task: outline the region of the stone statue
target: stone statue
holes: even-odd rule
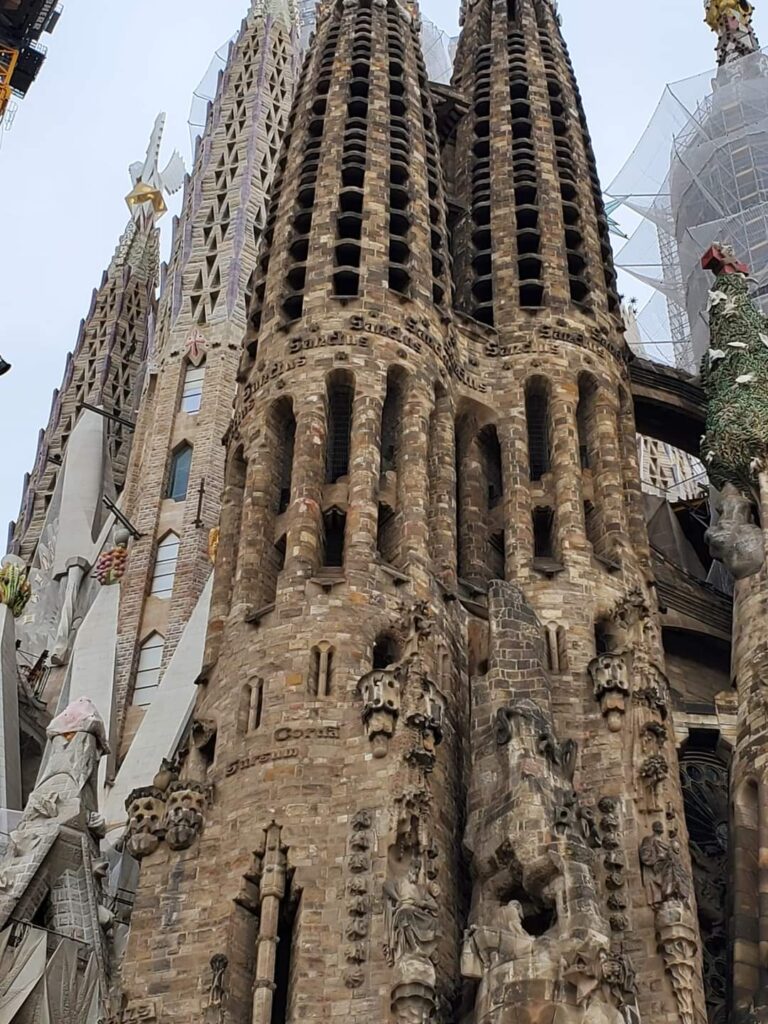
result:
[[[391,966],[399,961],[409,956],[432,958],[436,943],[438,905],[425,886],[420,883],[420,866],[416,862],[410,867],[406,881],[386,882],[384,886],[387,942],[385,952]]]
[[[534,939],[523,927],[523,908],[519,901],[512,900],[500,906],[491,914],[487,925],[474,924],[465,932],[461,964],[463,977],[477,979],[500,964],[509,963],[530,955],[534,945]]]
[[[429,888],[420,882],[421,870],[419,863],[413,862],[405,879],[384,884],[386,941],[385,954],[394,971],[391,1006],[397,1024],[419,1024],[430,1019],[436,1002],[436,972],[432,959],[437,945],[438,905]]]
[[[687,904],[691,896],[691,883],[683,862],[681,846],[675,832],[671,833],[669,839],[664,839],[664,825],[658,821],[653,823],[653,833],[642,841],[640,849],[640,859],[643,870],[643,876],[650,905],[656,909],[667,902],[676,900]]]
[[[705,535],[712,556],[722,562],[735,578],[739,580],[754,575],[760,571],[765,559],[765,543],[762,529],[752,521],[752,501],[739,492],[733,484],[728,483],[723,486],[720,498],[720,518],[717,523],[709,528]]]

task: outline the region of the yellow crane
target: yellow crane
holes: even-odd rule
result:
[[[12,96],[12,90],[11,83],[18,60],[19,54],[18,50],[4,46],[0,43],[0,123],[1,123],[8,107]]]

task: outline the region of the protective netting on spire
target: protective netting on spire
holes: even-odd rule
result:
[[[430,81],[448,84],[451,79],[458,37],[451,37],[429,20],[422,19],[422,45]],[[196,140],[204,130],[208,105],[215,97],[219,74],[225,69],[231,44],[238,38],[236,34],[216,51],[202,80],[194,92],[189,119],[189,127],[193,152]],[[306,48],[315,25],[317,0],[298,0],[297,9],[302,47]]]
[[[656,341],[658,357],[695,372],[710,340],[705,312],[710,281],[700,265],[701,256],[714,241],[732,244],[740,259],[748,263],[757,282],[758,301],[768,313],[768,56],[760,50],[724,67],[668,86],[654,116],[627,163],[607,191],[645,219],[617,256],[617,266],[658,291],[639,316],[639,328],[651,352]]]

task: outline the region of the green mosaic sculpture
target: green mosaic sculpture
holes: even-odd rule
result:
[[[31,596],[31,587],[28,581],[27,572],[23,562],[13,556],[7,556],[3,561],[0,570],[0,604],[6,604],[15,618],[19,617],[24,611]]]
[[[703,257],[702,266],[716,274],[715,284],[709,295],[711,345],[702,363],[702,379],[708,404],[706,432],[702,442],[702,454],[712,482],[722,493],[722,519],[707,534],[713,556],[722,560],[738,580],[758,572],[765,562],[762,531],[751,522],[751,504],[760,509],[760,475],[768,470],[768,320],[761,314],[748,292],[748,267],[737,261],[731,248],[716,244]]]

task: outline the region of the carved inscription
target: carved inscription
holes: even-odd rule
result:
[[[336,740],[340,739],[340,724],[331,724],[324,726],[286,725],[275,730],[274,739],[276,743],[294,742],[300,740],[319,739]]]
[[[299,752],[297,748],[285,748],[275,751],[270,751],[260,754],[249,755],[232,762],[227,766],[226,773],[227,777],[233,776],[239,772],[245,770],[274,761],[287,760],[299,757]]]
[[[147,1000],[130,1003],[122,1012],[121,1018],[121,1024],[136,1024],[136,1022],[154,1021],[157,1019],[156,1004],[154,1000]]]
[[[490,340],[486,345],[485,354],[491,357],[505,357],[532,351],[535,340],[551,344],[566,343],[586,348],[600,355],[605,350],[617,359],[626,362],[627,356],[624,348],[611,340],[603,329],[595,327],[588,332],[547,324],[542,324],[536,328],[534,338],[525,338],[507,345],[501,345],[497,339]]]

